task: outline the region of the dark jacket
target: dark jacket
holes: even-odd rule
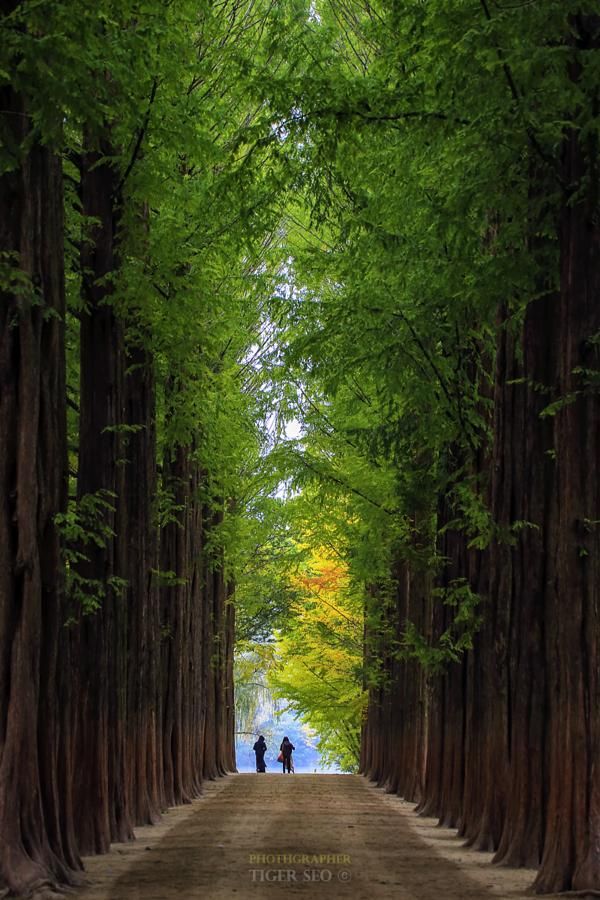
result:
[[[253,747],[254,752],[256,753],[257,757],[263,757],[267,749],[266,741],[258,739],[255,743]]]
[[[287,741],[284,740],[280,746],[280,750],[283,754],[285,758],[291,756],[292,751],[295,750],[295,747],[289,740]]]

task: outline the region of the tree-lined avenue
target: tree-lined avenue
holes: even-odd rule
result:
[[[367,779],[458,834],[469,848],[493,854],[493,865],[526,870],[535,893],[600,892],[600,22],[596,0],[97,0],[0,0],[0,895],[36,900],[79,884],[87,856],[107,853],[235,769],[235,733],[256,731],[261,704],[278,725],[274,697],[304,724],[325,760],[353,778],[327,781],[264,782],[284,806],[260,831],[267,845],[280,837],[291,796],[318,829],[318,785],[332,784],[331,809],[350,790],[371,810]],[[214,803],[252,802],[259,782],[240,777]],[[382,829],[371,839],[360,867],[374,885]],[[391,817],[384,845],[401,853],[407,831]],[[391,880],[403,881],[390,858],[382,863]]]

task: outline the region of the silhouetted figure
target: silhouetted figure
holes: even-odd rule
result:
[[[253,747],[256,757],[256,769],[257,773],[265,773],[266,767],[264,757],[267,747],[264,737],[261,734]]]
[[[287,772],[290,773],[292,766],[291,762],[292,756],[292,751],[295,750],[295,746],[290,742],[289,738],[285,736],[280,747],[280,751],[282,755],[282,759],[283,773]]]

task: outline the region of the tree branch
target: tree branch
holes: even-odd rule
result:
[[[114,195],[115,198],[119,197],[127,180],[133,169],[138,158],[141,148],[149,123],[151,111],[157,93],[158,83],[158,78],[156,75],[153,80],[149,101],[142,125],[139,130],[130,161],[120,181],[115,190]]]
[[[502,50],[496,46],[496,52],[503,69],[506,80],[511,94],[517,106],[521,108],[521,97],[519,92],[511,69],[504,57]],[[551,167],[558,177],[555,161],[547,155],[539,143],[532,127],[529,123],[524,122],[527,136],[533,148],[545,163]],[[488,5],[487,0],[480,0],[481,5],[488,23],[492,21],[492,16]]]

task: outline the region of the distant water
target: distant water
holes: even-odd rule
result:
[[[259,724],[255,735],[239,735],[236,744],[236,752],[237,768],[239,772],[256,772],[255,755],[252,748],[260,733],[264,736],[267,744],[267,750],[265,757],[267,773],[280,772],[283,767],[276,760],[283,737],[287,735],[296,748],[293,755],[295,772],[309,774],[339,774],[341,770],[337,767],[328,765],[322,760],[318,747],[318,735],[305,725],[296,721],[292,715],[284,713],[275,720],[271,718]]]
[[[236,750],[237,766],[238,772],[243,773],[256,772],[255,759],[255,754],[251,751],[251,757],[243,751]],[[331,767],[327,768],[321,764],[312,768],[299,765],[295,760],[294,765],[295,772],[299,774],[342,774],[339,768]],[[282,768],[281,764],[274,761],[270,762],[267,758],[267,765],[266,769],[267,773],[280,772]]]

